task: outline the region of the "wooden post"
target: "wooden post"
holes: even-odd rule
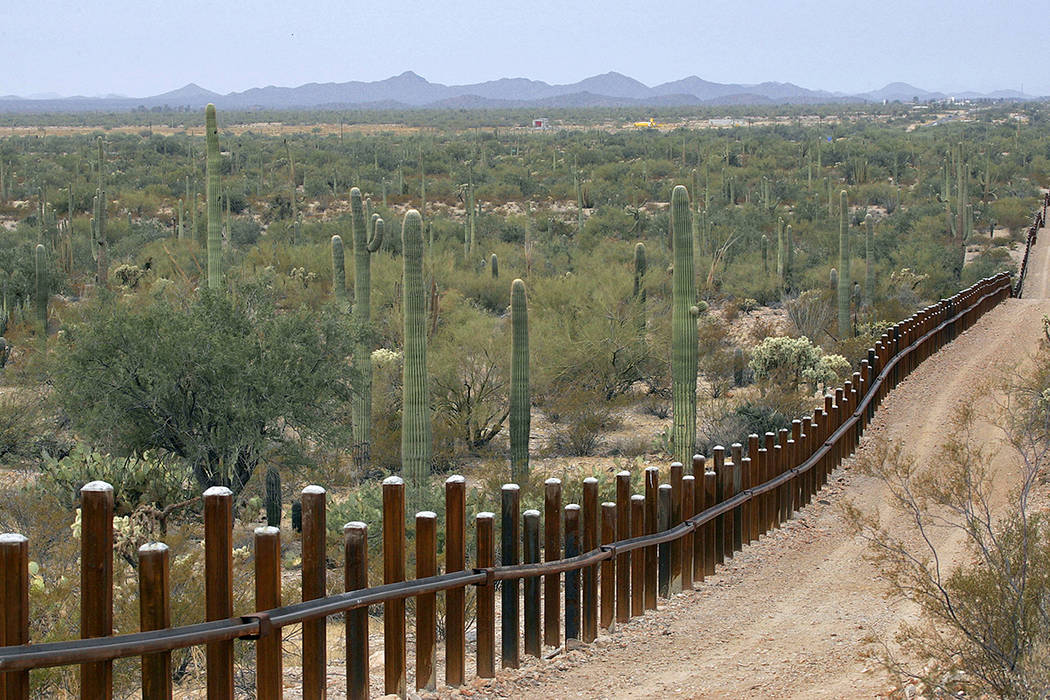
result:
[[[766,481],[771,480],[778,475],[778,454],[775,449],[776,443],[776,435],[772,432],[765,432],[764,437],[764,446],[766,451],[764,472]],[[768,532],[778,527],[777,510],[777,489],[772,489],[765,494],[764,510],[766,515],[766,521],[764,529]]]
[[[326,594],[326,490],[319,485],[309,485],[301,491],[302,525],[302,601],[324,598]],[[327,643],[325,618],[303,622],[302,660],[303,690],[303,700],[321,700],[326,697]]]
[[[671,575],[670,552],[670,543],[662,543],[657,546],[658,554],[658,594],[665,599],[670,596],[670,581]],[[668,484],[661,484],[658,490],[658,531],[663,532],[670,528],[671,514],[672,486]]]
[[[489,580],[477,586],[477,622],[476,661],[477,675],[482,678],[491,678],[495,676],[495,599],[494,582]],[[494,565],[494,514],[490,512],[479,512],[475,519],[476,529],[477,569],[491,569]]]
[[[446,572],[450,573],[463,570],[466,566],[465,545],[465,478],[459,475],[451,475],[445,482],[445,510],[446,524],[445,556]],[[447,685],[454,687],[462,685],[465,680],[465,592],[462,587],[447,591],[445,595],[446,613],[446,656],[445,679]]]
[[[565,572],[565,630],[566,644],[570,638],[580,640],[580,571],[576,569]],[[580,527],[581,507],[577,504],[569,504],[564,507],[565,523],[565,558],[571,558],[580,554]]]
[[[525,653],[538,658],[542,655],[540,615],[541,601],[540,576],[532,576],[524,580],[524,645]],[[531,509],[523,512],[523,563],[528,564],[540,563],[540,511]]]
[[[793,444],[790,444],[790,430],[783,428],[778,431],[778,444],[781,448],[780,453],[778,471],[778,475],[782,474],[790,469],[791,465],[792,452]],[[780,522],[782,523],[789,519],[791,514],[790,505],[791,500],[790,487],[790,483],[784,485],[778,490],[780,501],[779,507],[780,517]]]
[[[170,608],[169,549],[164,543],[147,543],[138,549],[138,569],[140,605],[140,628],[143,632],[170,628]],[[143,655],[141,659],[142,691],[143,700],[160,700],[172,697],[171,652],[167,651]]]
[[[732,470],[732,487],[731,496],[735,496],[741,492],[743,487],[743,474],[744,466],[742,460],[742,444],[733,442],[731,449],[733,463]],[[733,552],[742,551],[744,522],[743,505],[732,509],[733,535]]]
[[[682,495],[683,466],[679,461],[671,464],[669,470],[670,494],[669,517],[668,529],[678,525],[682,522],[682,514],[683,508]],[[678,539],[669,543],[670,550],[669,561],[670,571],[669,594],[673,595],[682,591],[682,585],[683,539]]]
[[[600,609],[600,626],[604,629],[612,629],[615,610],[617,580],[616,575],[616,561],[615,557],[610,557],[601,563],[600,584],[601,588]],[[604,546],[616,542],[616,504],[611,502],[602,502],[601,507],[601,541]]]
[[[255,564],[255,610],[266,611],[281,606],[280,534],[277,527],[259,527],[254,530]],[[283,679],[281,650],[282,634],[280,628],[271,628],[267,633],[261,634],[256,642],[256,697],[260,700],[279,700],[283,695]]]
[[[793,419],[791,426],[791,439],[793,443],[790,453],[790,459],[789,468],[797,467],[800,463],[800,459],[802,451],[802,421],[799,419]],[[796,475],[790,482],[791,486],[791,512],[793,513],[802,507],[801,494],[800,477]]]
[[[630,600],[631,590],[630,572],[631,568],[631,553],[617,555],[616,566],[616,621],[624,623],[630,620],[631,612]],[[630,471],[621,471],[616,476],[616,528],[616,540],[625,540],[631,537],[630,488]]]
[[[92,481],[81,488],[81,639],[110,636],[113,631],[113,509],[114,497],[112,485],[102,481]],[[112,697],[112,661],[82,664],[80,669],[81,697],[107,699]]]
[[[716,526],[717,518],[704,525],[704,532],[703,573],[704,577],[714,574],[717,561],[719,534]],[[708,466],[708,470],[704,472],[704,511],[718,504],[718,474],[714,471],[713,464]]]
[[[732,517],[728,514],[721,514],[715,519],[716,557],[716,564],[723,564],[727,558],[732,557]],[[725,448],[721,446],[715,446],[712,450],[713,454],[714,470],[717,475],[718,488],[717,493],[717,503],[721,503],[730,497],[732,493],[732,473],[725,463]]]
[[[436,634],[437,630],[436,593],[428,593],[416,597],[416,655],[415,686],[417,690],[434,690],[436,686]],[[416,513],[416,540],[415,544],[416,562],[416,578],[426,578],[438,575],[437,556],[437,514],[431,511],[424,511]]]
[[[582,641],[589,643],[596,639],[598,624],[598,565],[591,565],[582,569]],[[599,537],[599,516],[598,483],[595,477],[586,477],[582,483],[583,497],[582,522],[582,552],[590,552],[597,549]]]
[[[345,616],[345,628],[347,679],[347,698],[351,700],[367,700],[369,693],[369,655],[368,610],[365,606],[347,612]],[[358,520],[344,524],[344,587],[347,592],[358,591],[368,588],[368,525]]]
[[[554,478],[545,480],[544,511],[544,561],[555,561],[561,559],[561,480]],[[560,645],[561,636],[560,625],[561,614],[560,609],[561,583],[559,574],[547,574],[544,578],[544,642],[547,646],[556,647]]]
[[[14,533],[0,534],[0,646],[15,646],[29,643],[29,606],[28,539],[22,535]],[[29,700],[29,671],[12,671],[0,674],[0,688],[4,700]]]
[[[681,582],[683,590],[693,590],[693,555],[695,531],[685,535],[681,540]],[[689,520],[695,513],[695,477],[686,474],[682,479],[682,511],[681,516],[682,522]]]
[[[646,566],[646,559],[644,550],[634,550],[631,554],[631,616],[643,615],[645,610]],[[630,510],[631,538],[639,537],[645,534],[645,496],[638,494],[633,494],[630,500]]]
[[[659,482],[658,467],[647,467],[644,472],[645,480],[645,534],[652,534],[658,531],[658,488]],[[645,547],[645,608],[655,610],[657,605],[658,569],[658,552],[656,546]]]
[[[518,579],[505,579],[501,586],[501,664],[503,668],[518,668],[520,664],[519,594],[520,590]],[[520,490],[517,484],[503,484],[501,491],[501,565],[510,566],[518,564],[520,560],[520,534],[519,530],[520,514]]]
[[[399,476],[389,476],[382,482],[383,524],[383,584],[398,583],[405,580],[406,561],[405,548],[405,483]],[[405,601],[401,599],[384,603],[384,692],[404,697],[407,689],[407,667]]]
[[[204,491],[205,539],[205,577],[206,621],[228,619],[233,615],[232,594],[232,491],[226,487],[216,486]],[[209,700],[218,699],[233,700],[233,641],[222,641],[207,644],[207,691]]]
[[[693,569],[692,578],[694,583],[703,581],[705,574],[706,538],[707,525],[702,525],[694,532],[693,541]],[[695,480],[694,489],[694,514],[702,512],[705,508],[704,496],[705,484],[705,457],[701,455],[694,455],[692,459],[692,469],[691,473]]]
[[[759,436],[751,433],[748,437],[748,447],[749,469],[746,475],[746,488],[753,488],[763,483],[761,472],[761,458],[759,454]],[[761,499],[754,497],[748,503],[749,522],[748,527],[748,536],[747,543],[751,543],[758,540],[761,530]]]

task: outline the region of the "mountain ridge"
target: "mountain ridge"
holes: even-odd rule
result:
[[[378,81],[313,82],[291,87],[269,85],[223,95],[192,82],[174,90],[142,98],[116,96],[94,97],[57,97],[49,94],[38,97],[0,96],[0,112],[92,111],[105,110],[127,111],[144,108],[199,109],[211,102],[221,109],[290,109],[331,108],[384,109],[393,104],[405,108],[449,109],[548,108],[594,106],[604,107],[804,104],[942,100],[952,96],[946,93],[926,90],[903,82],[892,82],[877,90],[850,94],[811,89],[788,82],[769,81],[756,84],[717,83],[692,75],[650,87],[627,75],[611,71],[566,84],[552,84],[523,77],[503,78],[471,84],[446,85],[429,81],[411,70]],[[969,91],[954,94],[962,99],[1038,100],[1014,90],[998,90],[986,94]]]

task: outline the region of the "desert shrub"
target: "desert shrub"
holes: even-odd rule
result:
[[[699,356],[698,371],[701,378],[708,384],[712,397],[717,398],[725,394],[733,382],[734,365],[733,348],[728,336],[728,326],[726,322],[715,316],[705,314],[700,316],[697,323],[698,331]]]
[[[611,404],[602,397],[584,392],[563,393],[550,402],[552,412],[559,416],[558,424],[552,432],[546,449],[551,453],[572,456],[587,456],[593,454],[601,441],[602,435],[618,426],[619,422]]]
[[[440,332],[433,338],[428,355],[431,379],[431,392],[434,398],[435,418],[443,419],[458,442],[471,453],[485,446],[502,431],[509,412],[508,397],[509,342],[505,332],[505,323],[479,311],[453,291],[443,297],[442,304],[444,308]]]
[[[859,468],[886,483],[894,506],[908,526],[904,532],[891,533],[879,523],[878,515],[848,505],[846,513],[854,528],[869,541],[871,558],[880,566],[891,595],[917,604],[923,615],[918,623],[902,625],[896,638],[903,650],[926,663],[924,669],[915,669],[893,654],[882,653],[883,661],[895,672],[922,679],[934,692],[1011,698],[1046,697],[1050,684],[1044,665],[1050,638],[1050,519],[1034,505],[1034,491],[1050,459],[1050,357],[1044,348],[1033,371],[1007,378],[995,422],[1004,430],[1003,445],[1015,460],[1014,488],[1005,504],[996,507],[992,494],[1004,476],[990,472],[991,457],[974,430],[979,418],[972,406],[963,407],[951,425],[950,437],[927,464],[921,464],[906,453],[904,445],[880,441]],[[937,539],[925,536],[933,530],[954,533],[964,541],[967,555],[946,569]]]
[[[787,300],[784,305],[789,319],[798,335],[808,338],[814,342],[821,342],[826,331],[834,321],[837,313],[832,292],[828,290],[815,289],[805,291],[795,298]]]
[[[56,430],[53,421],[48,420],[43,395],[28,389],[18,388],[0,393],[0,462],[11,465],[32,460],[40,455],[42,449],[54,449],[54,438]]]
[[[825,355],[820,347],[814,345],[806,338],[772,337],[765,340],[753,349],[749,365],[765,391],[771,384],[783,390],[797,391],[801,383],[808,383],[815,392],[819,386],[827,386],[837,381],[849,368],[849,362],[839,355]]]
[[[138,306],[103,298],[67,336],[68,346],[56,355],[56,395],[75,427],[103,450],[119,456],[141,456],[149,450],[185,461],[200,486],[223,484],[238,490],[247,482],[260,459],[279,448],[298,454],[308,447],[308,440],[320,445],[338,441],[345,433],[344,415],[352,371],[345,362],[352,336],[345,316],[328,309],[317,315],[304,310],[276,313],[273,294],[265,289],[248,287],[229,293],[206,290],[180,301],[157,298]]]

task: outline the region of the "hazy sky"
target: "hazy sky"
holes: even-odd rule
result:
[[[675,0],[602,0],[584,3],[560,0],[419,2],[412,1],[264,0],[216,3],[199,0],[10,0],[0,24],[0,95],[41,93],[150,96],[193,82],[222,93],[258,86],[382,79],[410,69],[434,82],[463,83],[518,76],[563,83],[615,69],[651,85],[693,74],[717,82],[789,81],[808,88],[860,92],[900,80],[925,89],[949,91],[1023,88],[1029,94],[1050,95],[1050,67],[1043,44],[1050,1],[924,0],[753,0],[686,2]]]

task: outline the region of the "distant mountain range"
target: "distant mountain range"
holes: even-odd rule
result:
[[[201,109],[210,101],[223,110],[328,108],[379,109],[458,109],[661,106],[815,104],[897,101],[931,101],[954,97],[959,99],[1022,100],[1039,99],[1016,91],[1002,90],[986,94],[967,92],[952,95],[924,90],[901,82],[891,83],[879,90],[852,95],[804,88],[791,83],[766,82],[752,85],[715,83],[693,76],[651,87],[614,71],[562,86],[523,78],[506,78],[468,85],[446,85],[430,82],[409,70],[397,76],[373,82],[309,83],[294,88],[269,86],[221,95],[192,83],[171,92],[140,98],[109,95],[102,97],[59,97],[49,93],[32,97],[0,96],[0,112],[126,111],[142,108]]]

